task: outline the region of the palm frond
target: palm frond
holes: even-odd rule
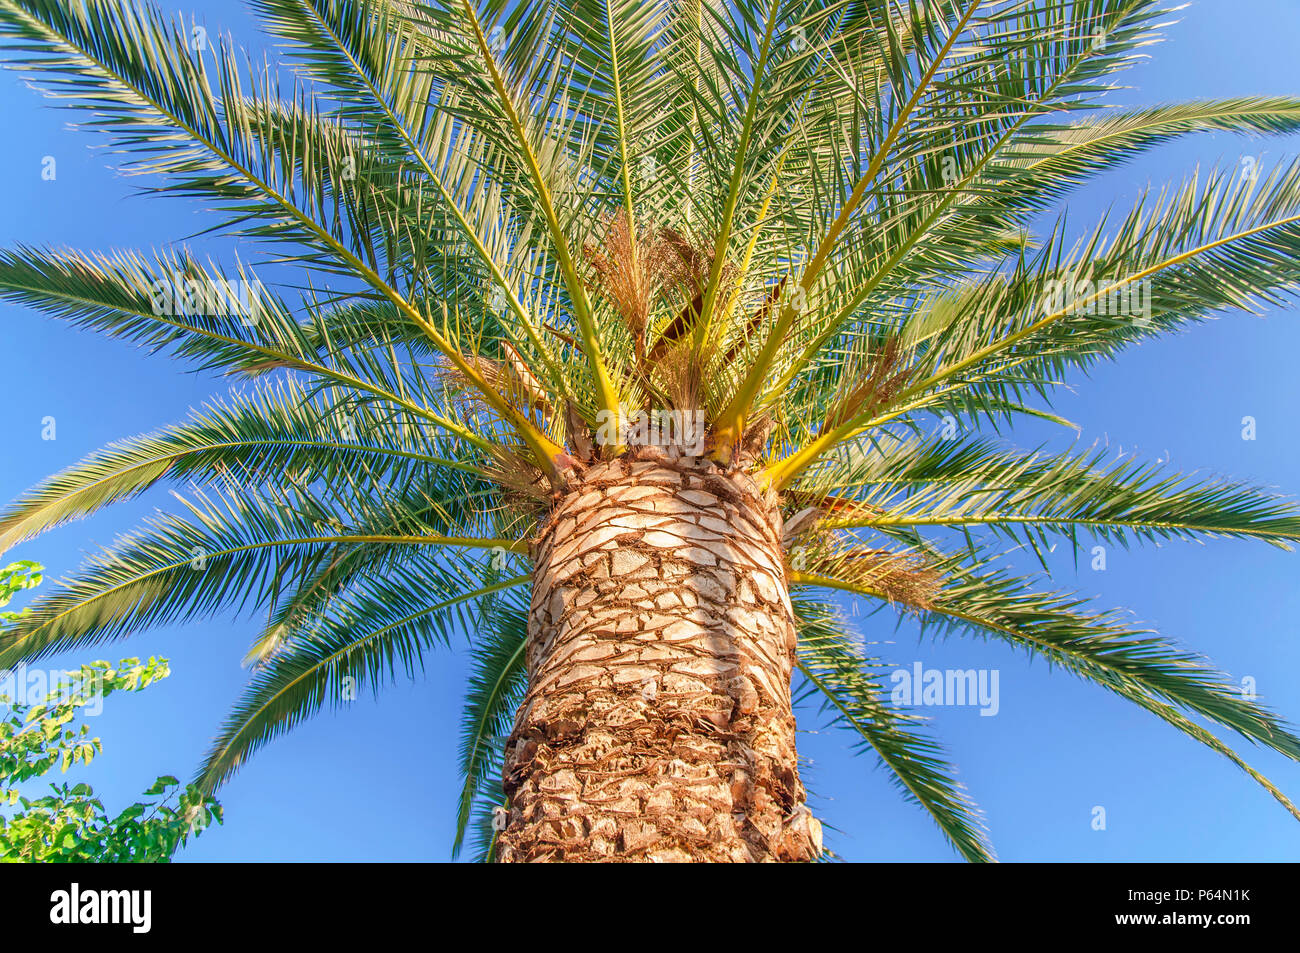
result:
[[[110,504],[131,498],[161,481],[255,487],[271,484],[287,491],[295,474],[311,474],[311,479],[337,483],[347,471],[366,474],[369,486],[391,481],[395,468],[400,479],[411,479],[410,464],[420,464],[421,474],[453,470],[455,486],[441,496],[449,504],[469,508],[459,524],[472,525],[471,515],[492,505],[493,487],[475,476],[480,470],[471,463],[434,454],[456,452],[444,439],[376,412],[374,408],[354,402],[335,404],[314,397],[293,379],[235,394],[191,414],[188,422],[108,446],[22,495],[0,517],[0,551],[70,520],[82,518]]]
[[[809,686],[799,699],[820,698],[822,712],[831,714],[833,722],[861,736],[857,750],[871,749],[890,772],[891,779],[908,800],[926,809],[957,852],[969,861],[980,862],[996,860],[981,813],[955,778],[953,768],[943,760],[940,746],[919,731],[919,716],[891,705],[876,676],[886,667],[878,660],[867,658],[843,627],[843,621],[830,606],[798,598],[794,602],[799,633],[798,666]]]
[[[1104,224],[1068,252],[1062,229],[1031,263],[1020,258],[1011,274],[992,273],[961,299],[961,305],[938,334],[924,336],[900,362],[899,383],[884,398],[866,403],[846,419],[829,421],[814,437],[770,467],[765,479],[782,488],[833,447],[864,432],[958,395],[969,402],[1018,400],[1025,388],[1042,393],[1069,367],[1084,367],[1144,337],[1166,332],[1225,307],[1252,308],[1261,302],[1278,303],[1296,294],[1300,278],[1300,162],[1292,162],[1255,183],[1234,173],[1214,172],[1203,183],[1196,177],[1148,206],[1148,199],[1139,200],[1117,229],[1108,235]],[[864,335],[855,345],[866,356],[883,354],[901,339],[895,333]]]
[[[0,638],[0,662],[8,667],[66,648],[120,638],[152,625],[198,618],[223,608],[265,605],[271,594],[270,584],[283,560],[310,560],[332,545],[368,543],[392,549],[409,547],[522,550],[522,542],[502,539],[449,537],[427,531],[427,524],[413,517],[400,533],[371,533],[367,520],[387,529],[392,524],[391,500],[379,500],[350,527],[304,487],[292,494],[195,492],[193,500],[180,498],[194,519],[163,513],[146,521],[141,531],[123,537],[112,547],[91,558],[78,574],[62,582],[60,588],[33,603],[30,614]]]
[[[1079,532],[1126,545],[1131,541],[1218,536],[1261,539],[1287,550],[1300,535],[1300,514],[1294,503],[1262,489],[1219,477],[1203,477],[1175,472],[1158,463],[1113,458],[1104,448],[1070,450],[1060,453],[1014,451],[987,440],[884,436],[846,448],[797,482],[791,494],[803,503],[825,507],[820,526],[836,529],[889,528],[985,528],[1035,545],[1045,532],[1077,538]]]
[[[499,783],[505,744],[510,731],[515,710],[522,700],[527,683],[525,663],[528,600],[520,596],[509,601],[494,600],[485,610],[482,628],[473,648],[473,665],[467,687],[466,702],[461,722],[460,771],[463,781],[458,810],[456,836],[452,851],[453,860],[459,853],[474,816],[490,817],[503,798]]]
[[[937,635],[955,632],[997,638],[1105,688],[1151,712],[1232,761],[1272,794],[1298,820],[1300,810],[1274,785],[1248,765],[1215,735],[1196,725],[1178,709],[1189,711],[1295,760],[1300,760],[1300,739],[1277,716],[1243,694],[1227,677],[1207,666],[1203,659],[1125,623],[1117,613],[1082,611],[1084,600],[1069,594],[1036,592],[1028,582],[1003,570],[988,568],[987,560],[970,567],[950,558],[945,565],[949,581],[931,609],[922,614],[923,631]],[[845,580],[837,587],[882,599],[884,595]],[[794,573],[793,582],[814,585],[826,583]]]
[[[495,593],[528,584],[527,576],[484,583],[482,566],[467,564],[450,567],[428,558],[369,576],[361,587],[333,601],[328,612],[299,627],[256,672],[246,691],[232,711],[205,760],[196,782],[208,792],[223,784],[260,747],[318,711],[327,701],[338,707],[357,698],[357,692],[366,685],[376,692],[401,671],[409,678],[422,669],[425,650],[439,643],[446,645],[456,630],[472,629],[479,621],[479,602]]]

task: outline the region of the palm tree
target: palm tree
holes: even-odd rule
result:
[[[1300,130],[1300,99],[1251,98],[1096,112],[1098,100],[1155,39],[1165,11],[1147,0],[661,0],[437,0],[253,0],[295,69],[248,65],[226,43],[128,0],[0,0],[0,37],[8,62],[98,130],[156,192],[202,200],[262,263],[218,265],[184,249],[91,253],[20,246],[0,253],[0,292],[10,301],[252,382],[174,426],[111,445],[25,493],[0,518],[0,550],[161,483],[191,484],[180,512],[157,516],[40,599],[0,645],[0,667],[244,604],[268,614],[249,656],[255,673],[199,772],[204,790],[216,789],[259,747],[327,704],[422,666],[426,650],[466,627],[476,650],[463,729],[458,847],[471,828],[496,860],[813,860],[824,852],[798,773],[791,682],[873,753],[965,859],[993,859],[981,816],[917,717],[881,688],[882,665],[852,635],[839,599],[889,602],[931,631],[1000,639],[1124,697],[1233,761],[1300,819],[1296,806],[1194,717],[1300,760],[1300,737],[1196,655],[1013,571],[1008,548],[1039,552],[1057,541],[1248,537],[1285,547],[1300,536],[1300,511],[1260,488],[1109,457],[1104,451],[1024,452],[976,431],[1050,413],[1050,392],[1067,374],[1221,310],[1282,302],[1300,282],[1300,163],[1196,175],[1079,234],[1051,214],[1069,190],[1149,147],[1198,130],[1274,135]]]

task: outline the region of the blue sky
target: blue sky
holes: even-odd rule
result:
[[[934,644],[882,613],[856,620],[862,636],[898,665],[999,671],[1000,713],[983,718],[975,708],[930,708],[934,728],[984,812],[1003,860],[1290,860],[1300,857],[1300,825],[1234,766],[1134,706],[998,644],[954,639]],[[221,793],[228,822],[184,851],[181,860],[435,860],[449,857],[458,788],[454,753],[467,657],[462,644],[429,655],[425,675],[316,718],[262,750]],[[1235,314],[1142,346],[1061,390],[1055,410],[1082,427],[1081,443],[1099,441],[1175,465],[1300,492],[1300,384],[1292,357],[1300,351],[1300,308],[1259,317]],[[0,497],[7,499],[107,442],[174,422],[230,383],[9,305],[0,305],[0,413],[6,437],[0,463]],[[1052,564],[1056,584],[1122,607],[1239,677],[1253,676],[1265,703],[1300,723],[1299,557],[1256,542],[1213,541],[1108,551],[1105,572],[1058,553]],[[0,76],[0,108],[8,135],[0,148],[0,244],[51,243],[89,250],[161,246],[200,231],[209,219],[184,202],[134,197],[135,184],[113,172],[99,137],[69,128],[70,113],[52,108],[10,72]],[[173,676],[140,696],[114,696],[93,724],[107,751],[84,776],[114,809],[126,805],[160,773],[190,774],[248,675],[239,662],[257,631],[257,619],[226,615],[59,657],[49,664],[73,667],[92,658],[158,654],[172,659]],[[1138,105],[1206,97],[1300,93],[1300,6],[1275,0],[1204,0],[1189,7],[1112,103]],[[851,753],[851,736],[822,728],[816,711],[799,713],[805,778],[839,855],[852,860],[951,860],[953,855],[925,814],[902,801],[874,759]],[[1068,199],[1072,222],[1093,222],[1111,203],[1123,210],[1147,184],[1180,179],[1194,168],[1254,156],[1264,165],[1300,152],[1300,139],[1249,140],[1222,134],[1183,140],[1113,172]],[[170,498],[159,489],[87,521],[65,526],[4,556],[39,560],[57,577]],[[189,3],[209,31],[231,31],[238,43],[260,50],[266,43],[245,8],[227,0]],[[1300,799],[1300,767],[1277,754],[1238,748],[1291,797]],[[1069,446],[1074,434],[1044,425],[1019,428],[1009,438],[1022,446]],[[200,240],[195,247],[229,256],[231,242]],[[1241,418],[1257,419],[1257,440],[1241,439]],[[40,176],[46,155],[58,163],[53,182]],[[42,440],[42,419],[56,420],[56,440]],[[1096,806],[1106,810],[1106,830],[1092,829]]]

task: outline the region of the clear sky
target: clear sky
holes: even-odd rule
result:
[[[861,634],[900,667],[997,669],[1001,703],[996,717],[981,717],[976,708],[929,708],[934,728],[986,816],[1003,860],[1292,860],[1300,858],[1300,825],[1230,763],[1127,702],[995,643],[954,639],[919,643],[910,624],[896,628],[888,611],[856,621]],[[221,792],[228,821],[182,853],[180,860],[417,860],[449,857],[458,788],[455,754],[467,656],[464,641],[449,651],[431,651],[424,676],[317,717],[262,750]],[[1139,347],[1060,392],[1056,410],[1081,426],[1084,445],[1099,441],[1189,470],[1222,473],[1299,493],[1300,308],[1256,316],[1235,314]],[[189,408],[228,390],[230,382],[6,304],[0,306],[0,496],[5,500],[109,441],[181,420]],[[1108,551],[1105,572],[1057,552],[1054,584],[1124,607],[1234,675],[1254,677],[1264,703],[1300,723],[1299,557],[1256,542],[1214,541]],[[183,201],[137,198],[134,183],[113,172],[99,136],[70,129],[70,112],[53,109],[11,73],[0,74],[0,113],[6,135],[0,146],[0,243],[62,244],[86,250],[162,246],[200,231],[209,220]],[[138,696],[114,696],[92,726],[105,742],[105,754],[83,775],[114,810],[124,806],[162,772],[189,776],[249,674],[239,663],[258,630],[258,619],[225,615],[58,657],[50,664],[74,667],[93,658],[159,654],[172,659],[173,677]],[[1191,5],[1111,102],[1138,105],[1205,97],[1300,93],[1300,6],[1292,0],[1202,0]],[[953,855],[926,814],[902,801],[872,757],[852,754],[852,736],[824,728],[816,711],[799,712],[805,779],[837,854],[851,860],[951,860]],[[1249,140],[1221,134],[1184,140],[1111,173],[1068,199],[1072,222],[1093,222],[1109,204],[1125,209],[1146,184],[1179,179],[1196,167],[1256,157],[1264,166],[1300,151],[1300,139]],[[52,577],[74,570],[84,555],[172,500],[159,489],[83,522],[70,524],[4,555],[42,561]],[[255,51],[267,45],[246,9],[231,0],[189,0],[186,10]],[[1295,800],[1300,797],[1300,764],[1227,739]],[[1010,438],[1021,446],[1069,446],[1074,433],[1044,426],[1018,428]],[[194,247],[228,259],[231,243],[199,238]],[[1257,440],[1241,439],[1241,418],[1257,419]],[[56,419],[56,440],[42,440],[42,418]],[[47,155],[57,163],[53,182],[40,175]],[[1106,830],[1092,829],[1097,806],[1106,810]]]

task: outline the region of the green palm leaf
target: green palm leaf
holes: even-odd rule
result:
[[[907,438],[880,439],[831,460],[796,484],[795,497],[813,502],[830,498],[821,526],[844,529],[892,529],[985,528],[1033,543],[1044,533],[1063,533],[1075,539],[1078,531],[1127,545],[1130,541],[1219,536],[1261,539],[1287,550],[1300,535],[1300,513],[1292,502],[1255,487],[1216,477],[1202,478],[1174,472],[1158,464],[1132,459],[1111,459],[1104,449],[1081,449],[1057,453],[1009,451],[986,439]]]
[[[196,782],[205,790],[214,790],[260,747],[319,710],[327,701],[336,706],[355,699],[360,688],[368,685],[376,692],[400,670],[410,678],[423,667],[424,650],[437,643],[447,644],[455,630],[472,627],[478,622],[478,603],[492,593],[527,584],[527,576],[483,583],[481,566],[444,567],[427,559],[369,577],[351,592],[333,601],[329,612],[302,626],[257,670],[248,688],[229,716],[204,763]]]
[[[1246,697],[1225,676],[1206,666],[1201,658],[1124,624],[1117,614],[1082,611],[1083,599],[1067,594],[1036,592],[1027,581],[1002,570],[988,570],[985,562],[961,569],[955,559],[940,567],[949,581],[932,601],[921,607],[923,631],[939,635],[957,632],[1001,639],[1072,673],[1093,682],[1150,711],[1232,761],[1272,794],[1298,820],[1300,812],[1280,790],[1246,763],[1214,735],[1189,720],[1178,708],[1185,709],[1295,760],[1300,760],[1300,739],[1276,715]],[[851,578],[795,573],[795,581],[806,585],[831,587],[884,599],[884,593]]]
[[[228,607],[266,604],[278,565],[285,559],[310,560],[333,544],[372,543],[390,550],[410,547],[487,549],[519,545],[512,540],[449,537],[429,531],[426,523],[413,517],[398,533],[371,532],[391,527],[392,517],[379,502],[351,526],[343,524],[322,502],[301,489],[294,495],[242,493],[238,496],[196,492],[194,501],[180,498],[194,518],[190,520],[163,513],[147,521],[143,530],[90,559],[83,570],[31,606],[32,612],[0,639],[0,661],[5,667],[66,648],[123,637],[148,626],[192,619]]]
[[[996,859],[979,811],[953,776],[954,770],[942,760],[940,746],[917,731],[917,715],[893,708],[876,677],[885,666],[877,660],[867,659],[843,628],[842,621],[832,607],[797,599],[795,605],[799,628],[798,668],[809,685],[803,696],[820,698],[822,711],[831,715],[833,722],[861,736],[859,750],[872,749],[906,798],[927,810],[959,855],[972,862]]]
[[[452,850],[453,859],[459,854],[467,831],[476,815],[491,817],[493,809],[502,802],[499,790],[494,791],[492,783],[501,773],[504,746],[510,731],[515,710],[522,700],[526,686],[525,652],[527,629],[527,602],[493,603],[486,611],[482,633],[473,646],[473,665],[467,687],[466,703],[461,723],[460,770],[463,780],[458,812],[456,837]]]
[[[418,428],[399,426],[360,403],[332,407],[323,401],[314,401],[303,386],[290,380],[233,395],[194,413],[186,423],[109,446],[24,494],[0,516],[0,551],[68,521],[86,516],[109,504],[131,498],[162,480],[256,486],[268,484],[288,489],[290,474],[312,474],[314,479],[337,480],[345,470],[366,472],[369,480],[390,480],[393,470],[409,471],[411,463],[421,464],[421,471],[444,470],[461,472],[455,492],[445,493],[445,499],[471,507],[464,523],[493,488],[466,475],[479,472],[472,465],[433,455],[449,448],[423,436]]]

